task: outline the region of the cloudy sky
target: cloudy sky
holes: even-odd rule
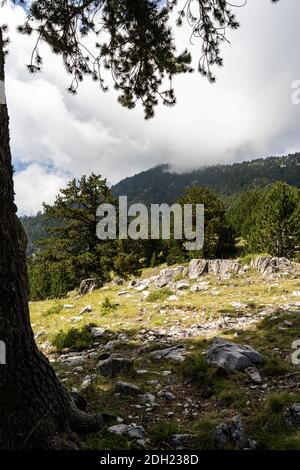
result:
[[[169,162],[178,172],[210,164],[237,161],[264,156],[284,154],[300,150],[300,107],[291,103],[292,82],[300,79],[300,0],[282,0],[273,6],[269,0],[248,0],[248,4],[237,11],[242,28],[230,34],[231,46],[224,46],[225,66],[217,71],[217,83],[213,85],[197,74],[179,77],[174,81],[178,102],[175,108],[158,107],[154,120],[144,121],[142,109],[128,111],[116,103],[116,93],[102,94],[95,83],[87,81],[81,85],[78,95],[74,97],[65,92],[71,81],[65,73],[60,58],[53,56],[45,46],[41,51],[44,59],[43,73],[35,76],[29,75],[24,64],[29,62],[33,41],[15,33],[16,25],[21,24],[25,14],[21,7],[7,6],[0,10],[0,22],[9,24],[10,52],[7,62],[6,90],[11,120],[11,139],[15,170],[15,191],[20,214],[32,214],[40,209],[42,201],[52,202],[56,193],[70,178],[93,172],[102,174],[112,183],[162,162]],[[187,45],[188,32],[184,29],[175,34],[180,49]],[[191,53],[197,58],[198,48],[194,46]]]

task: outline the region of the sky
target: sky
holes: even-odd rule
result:
[[[51,53],[46,45],[40,51],[44,60],[43,73],[31,76],[24,65],[30,61],[34,39],[25,37],[16,32],[16,26],[23,22],[26,13],[21,7],[9,4],[0,9],[0,23],[9,25],[10,44],[6,67],[6,91],[10,117],[11,142],[15,174],[14,178],[17,206],[20,214],[35,214],[42,206],[42,202],[52,203],[60,188],[64,187],[69,179],[94,172],[107,178],[110,184],[161,163],[169,163],[175,171],[185,171],[217,163],[227,163],[300,151],[300,106],[292,103],[292,83],[300,78],[300,0],[282,0],[274,5],[268,0],[248,0],[248,5],[235,9],[242,27],[228,35],[232,44],[223,46],[224,67],[216,70],[217,82],[212,85],[197,73],[176,77],[174,82],[178,105],[171,108],[158,106],[154,120],[145,121],[140,107],[130,111],[118,105],[115,91],[103,94],[97,85],[88,79],[82,84],[76,96],[71,96],[66,90],[70,84],[70,77],[66,75],[61,59]],[[188,46],[189,37],[188,30],[184,28],[176,31],[175,38],[179,51]],[[199,53],[199,44],[190,47],[195,60]],[[238,0],[232,3],[243,3]]]

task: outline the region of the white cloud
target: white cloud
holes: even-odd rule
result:
[[[20,7],[6,6],[1,10],[1,18],[10,25],[10,35],[12,42],[7,63],[7,95],[11,119],[12,148],[15,159],[30,165],[28,169],[15,175],[17,198],[21,212],[38,210],[43,199],[52,198],[56,187],[49,183],[55,178],[65,180],[68,174],[76,177],[93,172],[101,174],[113,182],[161,162],[169,162],[181,170],[218,162],[231,161],[299,150],[299,129],[300,107],[291,103],[291,83],[300,78],[300,61],[298,56],[300,7],[299,0],[282,1],[275,5],[267,0],[251,0],[246,7],[236,10],[241,22],[241,28],[230,35],[232,45],[224,48],[225,66],[217,71],[218,82],[213,86],[197,74],[179,77],[175,81],[178,103],[175,108],[158,107],[155,120],[144,122],[142,109],[131,111],[122,108],[116,101],[115,91],[102,95],[97,85],[87,80],[80,88],[78,96],[72,97],[65,92],[70,80],[64,71],[60,58],[51,54],[47,47],[43,47],[44,65],[43,74],[33,76],[28,74],[24,64],[28,62],[33,44],[33,38],[25,38],[15,32],[15,26],[23,21],[24,13]],[[27,185],[27,203],[20,195],[21,181],[32,168],[40,168],[34,174],[41,179],[44,190],[37,193],[32,186]],[[176,35],[177,43],[184,48],[188,38],[187,31],[182,29]],[[55,169],[55,175],[44,169],[48,166]],[[197,56],[196,46],[192,53]]]
[[[40,210],[41,206],[41,201],[51,204],[53,203],[56,195],[60,189],[64,187],[66,183],[66,179],[62,176],[44,168],[35,163],[29,165],[27,168],[16,173],[14,180],[16,196],[16,203],[19,209],[19,214],[21,215],[25,214],[30,215],[34,214]]]

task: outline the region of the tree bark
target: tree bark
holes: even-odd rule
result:
[[[76,408],[70,396],[59,382],[48,360],[37,348],[30,323],[28,303],[28,288],[26,258],[26,237],[20,222],[16,215],[16,207],[14,203],[13,174],[9,136],[9,120],[7,106],[0,102],[0,341],[5,344],[6,352],[5,364],[0,364],[0,449],[40,448],[49,447],[52,438],[53,443],[59,433],[68,433],[71,428],[83,430],[98,429],[104,423],[101,416],[88,416]],[[4,82],[4,59],[2,31],[0,26],[0,81]],[[3,353],[0,361],[4,362]]]

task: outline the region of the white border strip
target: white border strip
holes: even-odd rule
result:
[[[1,81],[0,79],[0,104],[1,104],[5,105],[6,103],[5,86],[4,81]]]

